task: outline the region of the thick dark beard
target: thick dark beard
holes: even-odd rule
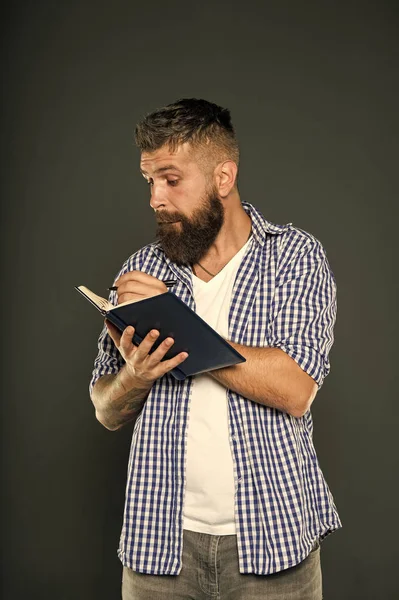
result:
[[[156,231],[156,237],[168,258],[174,263],[180,266],[191,266],[197,263],[206,253],[216,238],[224,222],[224,206],[213,190],[206,197],[203,203],[193,214],[190,218],[177,213],[171,214],[163,211],[158,217],[158,223]],[[163,222],[181,220],[176,224],[160,224],[161,219]]]

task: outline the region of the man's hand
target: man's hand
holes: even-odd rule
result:
[[[174,358],[163,361],[162,360],[167,352],[172,346],[174,342],[173,338],[169,337],[162,342],[157,349],[150,354],[150,350],[159,336],[159,331],[154,329],[150,331],[138,346],[135,346],[132,341],[134,330],[133,326],[128,326],[121,335],[118,329],[108,321],[105,321],[108,332],[123,358],[126,364],[123,370],[124,371],[122,384],[126,392],[135,387],[147,387],[150,389],[154,381],[183,362],[187,357],[189,353],[184,352],[177,354]]]
[[[167,352],[175,341],[169,337],[160,344],[158,348],[150,354],[152,348],[159,335],[158,330],[151,330],[137,347],[131,342],[135,331],[132,326],[127,327],[122,334],[112,323],[105,321],[106,326],[109,334],[125,361],[125,365],[115,374],[105,375],[100,378],[93,387],[92,400],[96,410],[96,417],[105,427],[111,430],[118,429],[128,422],[136,420],[143,407],[154,381],[179,365],[187,358],[188,354],[183,352],[171,359],[161,362]]]
[[[154,381],[183,362],[187,358],[188,354],[184,352],[169,360],[161,362],[167,352],[172,346],[174,342],[173,338],[166,338],[155,351],[150,354],[150,350],[159,336],[159,331],[154,329],[147,334],[138,347],[132,343],[134,328],[130,326],[126,328],[122,335],[110,322],[106,321],[108,332],[126,363],[124,371],[124,387],[130,377],[132,381],[132,388],[137,385],[151,387]],[[130,271],[117,279],[114,284],[117,288],[118,304],[125,302],[143,299],[167,292],[168,288],[161,280],[141,271]]]
[[[118,429],[127,422],[135,420],[140,413],[154,381],[179,365],[187,358],[188,353],[183,352],[168,360],[162,360],[175,341],[169,336],[150,354],[152,348],[160,334],[158,330],[151,330],[137,347],[133,343],[134,328],[130,326],[125,329],[122,334],[113,324],[106,320],[107,331],[124,360],[125,364],[117,374],[104,375],[95,383],[92,394],[92,400],[96,410],[97,419],[107,428],[111,430]],[[123,275],[114,282],[118,289],[118,304],[129,301],[139,300],[161,294],[167,291],[166,285],[158,279],[140,271],[133,271]]]
[[[161,294],[166,292],[169,290],[162,281],[146,273],[139,271],[132,271],[126,273],[117,279],[114,284],[117,287],[118,303],[119,304],[129,301],[139,300]]]

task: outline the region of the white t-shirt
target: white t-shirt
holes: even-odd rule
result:
[[[186,480],[183,529],[216,535],[224,535],[235,534],[234,507],[235,486],[233,461],[230,440],[228,417],[228,402],[226,388],[207,373],[194,376],[190,408],[187,438]],[[250,238],[240,250],[214,278],[206,283],[193,274],[193,288],[197,313],[224,338],[228,340],[228,316],[234,282],[238,269],[250,242]]]

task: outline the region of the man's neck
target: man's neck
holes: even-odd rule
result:
[[[207,281],[211,278],[203,269],[204,266],[206,270],[215,275],[236,255],[249,239],[251,232],[251,219],[240,203],[238,207],[233,210],[225,212],[225,221],[214,243],[207,252],[194,267],[198,277],[203,278]]]

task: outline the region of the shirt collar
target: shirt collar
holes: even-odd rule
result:
[[[262,247],[265,243],[267,234],[275,235],[279,235],[292,228],[292,223],[281,225],[275,224],[269,221],[252,205],[246,202],[241,202],[244,209],[250,217],[252,222],[252,234],[255,239]]]

